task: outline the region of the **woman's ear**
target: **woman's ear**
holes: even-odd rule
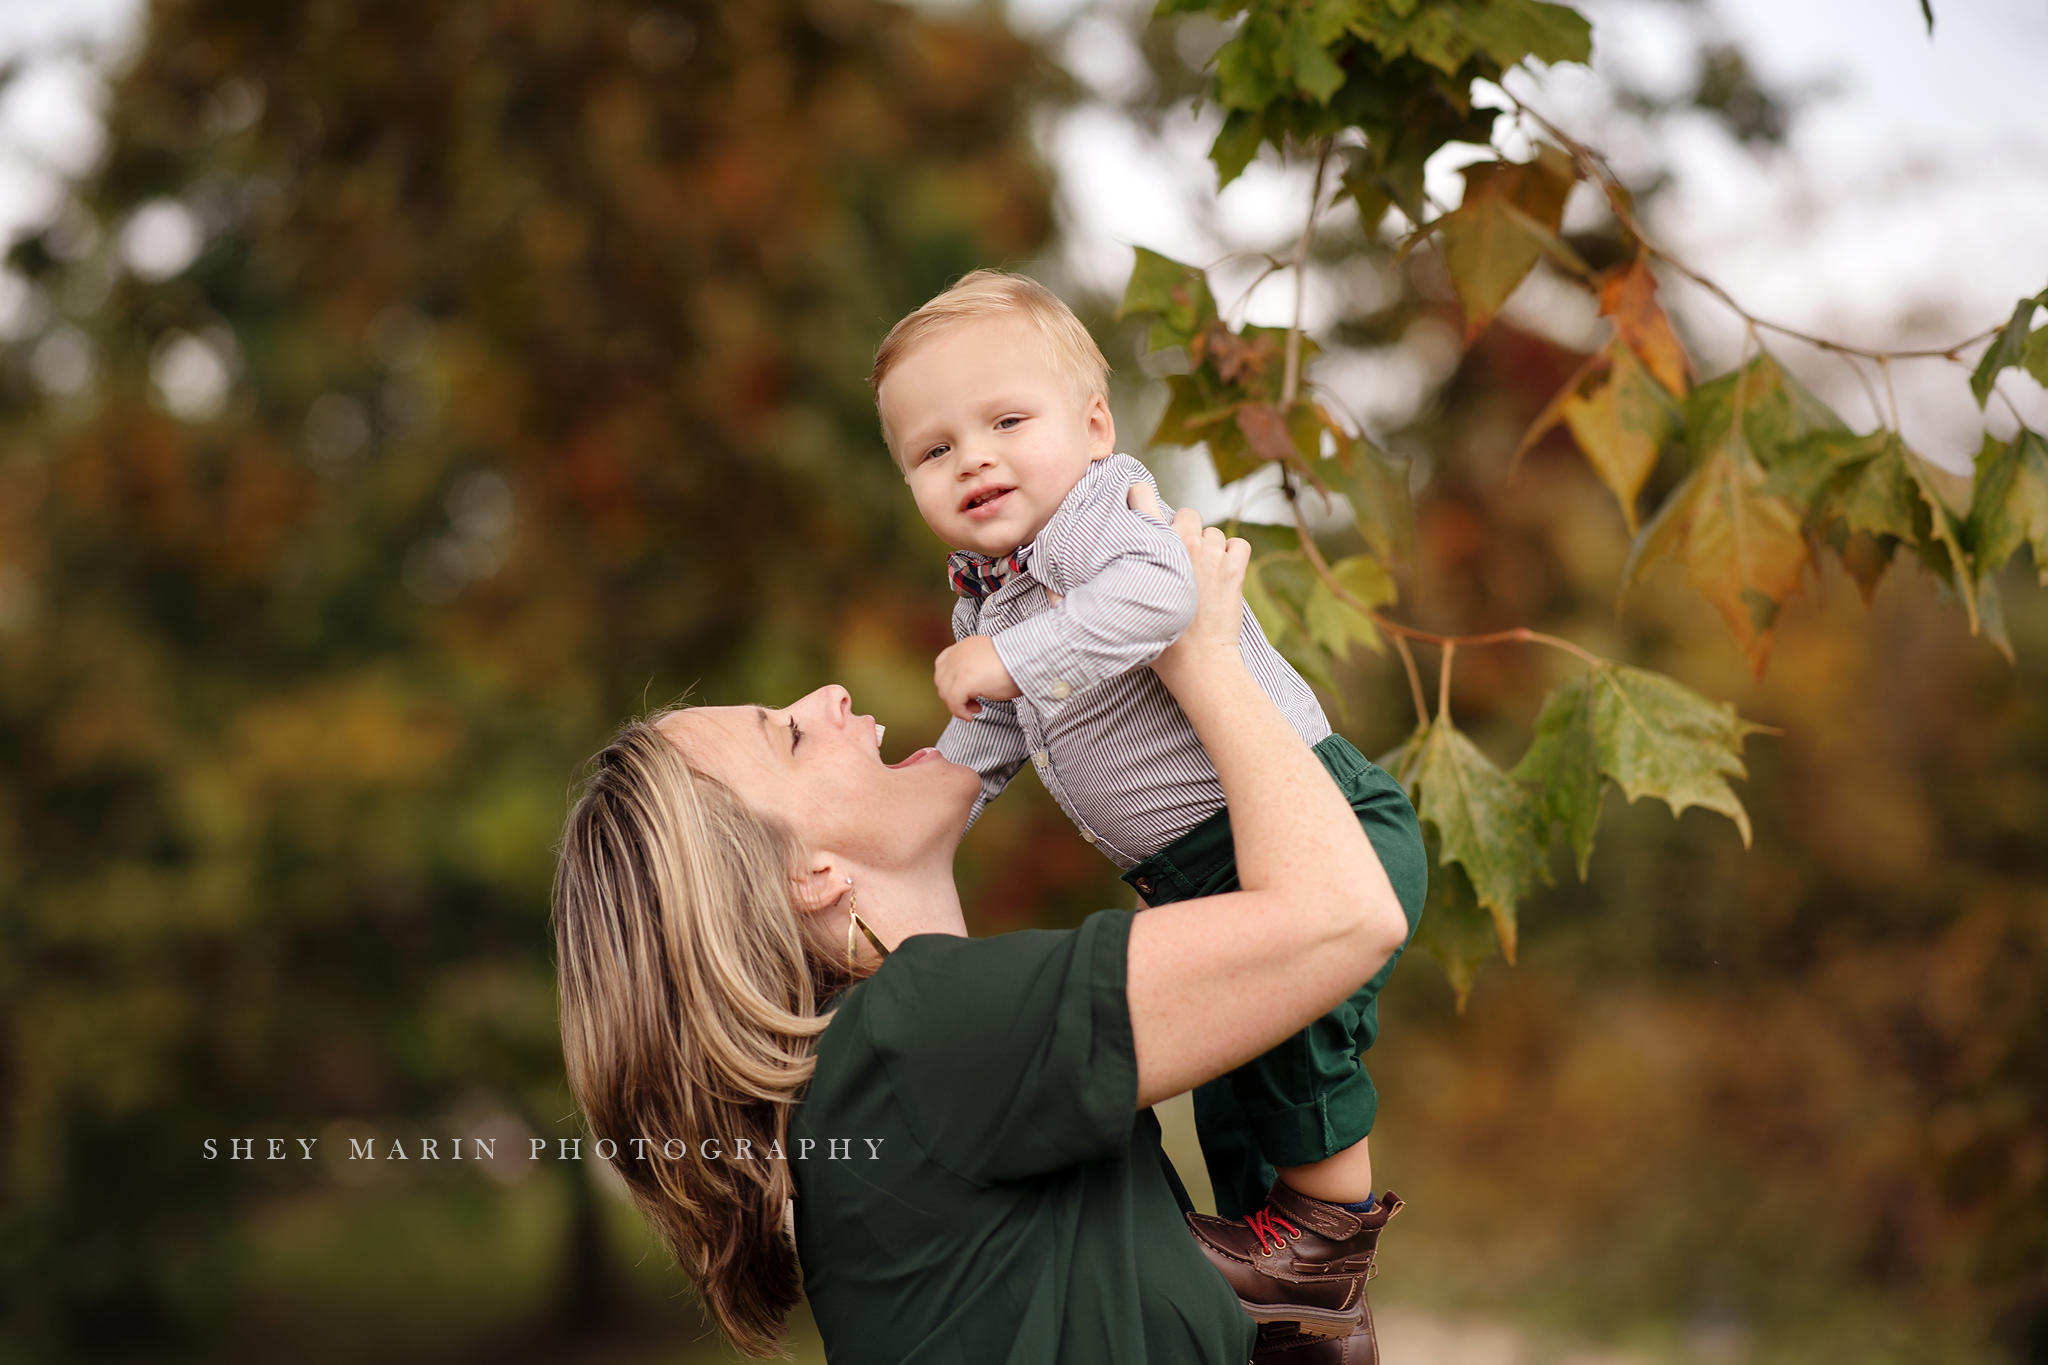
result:
[[[816,914],[836,904],[849,890],[847,879],[833,864],[825,863],[791,875],[792,900],[800,914]]]

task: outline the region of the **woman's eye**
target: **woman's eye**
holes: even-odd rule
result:
[[[792,718],[789,723],[789,727],[791,734],[791,753],[795,752],[802,737],[802,732],[796,721]]]

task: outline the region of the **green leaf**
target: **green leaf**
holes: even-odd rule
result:
[[[1591,670],[1584,681],[1591,694],[1590,719],[1601,773],[1617,782],[1630,803],[1646,795],[1666,802],[1675,816],[1694,805],[1725,815],[1736,824],[1746,848],[1751,843],[1750,819],[1726,779],[1747,777],[1741,754],[1744,736],[1766,728],[1741,719],[1731,704],[1712,702],[1666,676],[1621,665],[1603,664]]]
[[[1327,105],[1332,95],[1345,83],[1345,72],[1331,57],[1317,36],[1315,22],[1310,14],[1298,10],[1289,29],[1289,53],[1295,86],[1321,104]]]
[[[1276,645],[1290,628],[1289,620],[1265,585],[1260,564],[1255,562],[1247,571],[1242,591],[1247,604],[1251,609],[1269,643]]]
[[[1824,503],[1813,515],[1824,528],[1838,519],[1849,532],[1891,537],[1918,548],[1934,570],[1951,579],[1965,606],[1973,636],[1980,631],[1974,580],[1959,526],[1936,490],[1930,467],[1893,432],[1880,431],[1855,443],[1854,449],[1871,452],[1864,458],[1848,463],[1829,485]]]
[[[1920,5],[1926,25],[1928,36],[1932,36],[1935,23],[1931,0],[1919,0]]]
[[[2026,350],[2028,327],[2034,312],[2048,299],[2048,290],[2041,295],[2020,299],[2008,323],[1994,337],[1972,374],[1971,388],[1981,408],[1985,405],[1998,373],[2005,368],[2021,364]]]
[[[1555,235],[1573,181],[1570,161],[1541,156],[1528,163],[1485,163],[1465,168],[1466,194],[1459,208],[1439,221],[1445,265],[1466,316],[1466,343],[1475,339],[1544,254],[1554,254],[1569,268],[1584,268]]]
[[[1976,461],[1972,504],[1965,531],[1974,553],[1973,574],[1979,585],[1987,586],[2022,544],[2029,547],[2041,586],[2048,586],[2048,439],[2023,427],[2009,441],[2001,444],[1987,434]]]
[[[1470,882],[1458,864],[1439,865],[1440,841],[1431,829],[1425,828],[1425,853],[1435,871],[1430,877],[1423,912],[1412,941],[1415,949],[1437,963],[1451,983],[1459,1013],[1465,1011],[1476,969],[1482,962],[1498,955],[1499,947],[1493,921],[1477,901]]]
[[[1312,642],[1339,659],[1347,656],[1354,641],[1378,653],[1384,649],[1377,629],[1368,616],[1338,596],[1319,576],[1305,606],[1304,617]],[[1393,601],[1398,594],[1392,577],[1376,559],[1364,555],[1345,558],[1331,565],[1332,576],[1348,596],[1372,608]]]
[[[1541,812],[1531,791],[1497,767],[1442,714],[1431,723],[1416,769],[1420,819],[1436,828],[1443,845],[1439,863],[1456,862],[1464,868],[1480,904],[1491,912],[1504,955],[1511,964],[1516,954],[1516,906],[1544,872]]]
[[[1285,31],[1271,11],[1254,10],[1232,38],[1219,49],[1215,57],[1216,69],[1215,91],[1217,102],[1227,110],[1255,113],[1287,95],[1289,89],[1278,74]]]
[[[1412,562],[1414,546],[1413,508],[1405,468],[1398,466],[1367,440],[1338,433],[1339,445],[1337,457],[1312,462],[1308,467],[1312,477],[1330,491],[1344,495],[1351,506],[1354,522],[1372,553],[1384,563],[1403,564]]]
[[[1218,190],[1225,188],[1240,176],[1256,155],[1265,135],[1260,114],[1243,109],[1231,109],[1226,115],[1223,126],[1211,146],[1209,156],[1218,171]]]
[[[1424,722],[1418,724],[1401,745],[1375,760],[1376,764],[1409,789],[1411,800],[1413,799],[1413,769],[1428,735],[1428,724]],[[1436,859],[1433,853],[1428,862],[1436,866]]]
[[[1560,826],[1573,855],[1580,880],[1587,878],[1605,786],[1594,731],[1593,708],[1594,690],[1585,676],[1559,686],[1549,694],[1538,717],[1532,744],[1510,774],[1519,780],[1541,784],[1540,809],[1545,819]]]
[[[1326,47],[1333,45],[1342,37],[1349,26],[1362,18],[1361,0],[1313,0],[1312,9],[1313,34],[1317,42]]]
[[[1531,57],[1547,63],[1590,61],[1592,47],[1590,22],[1566,6],[1531,0],[1495,0],[1467,10],[1463,16],[1463,27],[1503,69]]]
[[[2033,379],[2044,387],[2048,387],[2048,326],[2032,332],[2023,347],[2020,364]]]
[[[1134,267],[1115,318],[1152,316],[1156,319],[1147,342],[1152,350],[1189,344],[1207,321],[1216,316],[1216,306],[1203,271],[1141,247],[1135,249]]]

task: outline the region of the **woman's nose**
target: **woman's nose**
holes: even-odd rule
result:
[[[804,699],[816,707],[831,724],[843,726],[849,722],[852,714],[852,706],[850,694],[846,688],[836,683],[822,687]]]

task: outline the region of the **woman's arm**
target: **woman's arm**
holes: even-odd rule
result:
[[[1241,891],[1154,908],[1138,916],[1130,934],[1127,993],[1139,1074],[1138,1105],[1147,1106],[1223,1073],[1262,1053],[1335,1006],[1377,971],[1405,939],[1408,924],[1376,854],[1334,781],[1245,669],[1238,648],[1248,543],[1226,538],[1184,508],[1174,520],[1193,563],[1201,601],[1193,626],[1152,666],[1182,707],[1215,764],[1231,815]]]

